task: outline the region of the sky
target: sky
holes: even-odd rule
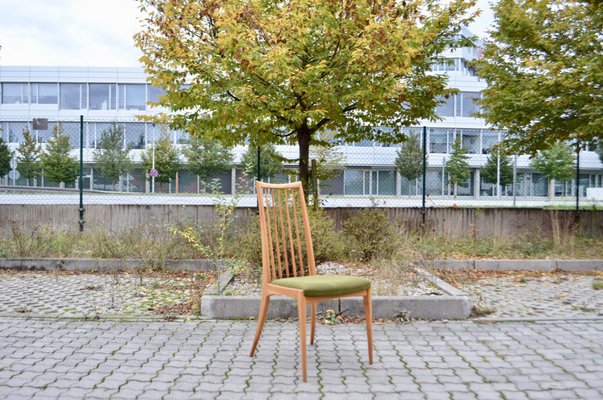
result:
[[[134,0],[0,0],[0,66],[58,66],[141,67],[139,59],[142,54],[134,45],[133,36],[140,28],[138,2]],[[478,0],[478,6],[483,12],[469,28],[478,36],[483,38],[493,18],[487,0]]]

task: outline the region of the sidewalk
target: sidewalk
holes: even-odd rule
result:
[[[308,347],[308,383],[302,383],[300,377],[297,323],[268,321],[255,357],[248,356],[256,321],[205,321],[194,318],[168,322],[154,311],[189,299],[190,282],[149,277],[142,286],[136,276],[109,275],[5,273],[0,276],[0,399],[15,399],[335,399],[603,399],[603,291],[591,289],[593,276],[580,275],[529,277],[520,281],[501,276],[478,286],[468,285],[465,290],[496,310],[486,321],[386,323],[374,325],[375,364],[368,366],[364,324],[317,325],[317,345]]]
[[[15,399],[293,399],[603,399],[603,321],[568,321],[528,323],[418,322],[407,324],[388,323],[374,326],[375,364],[368,366],[364,325],[317,326],[317,343],[308,350],[308,383],[301,383],[298,363],[297,328],[295,323],[268,322],[255,359],[248,356],[255,323],[250,321],[142,322],[35,320],[0,318],[0,398]]]

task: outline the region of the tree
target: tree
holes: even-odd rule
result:
[[[262,180],[273,178],[283,171],[283,160],[282,155],[278,154],[274,146],[269,144],[267,144],[260,147],[260,171]],[[257,177],[257,146],[250,145],[242,157],[241,163],[243,167],[245,174],[250,177]]]
[[[17,157],[17,170],[23,178],[25,178],[29,187],[30,180],[41,174],[41,168],[40,157],[42,152],[41,145],[36,143],[35,139],[26,127],[23,131],[23,135],[24,141],[20,143],[17,149],[19,155]]]
[[[453,189],[455,199],[457,195],[458,183],[463,184],[470,178],[470,171],[468,162],[469,156],[467,155],[468,151],[462,145],[460,136],[457,136],[452,145],[452,151],[449,159],[446,164],[446,167],[448,171],[451,185]]]
[[[41,164],[44,176],[51,181],[58,182],[62,188],[66,182],[74,182],[78,174],[78,160],[70,155],[71,147],[68,136],[64,134],[62,124],[58,123],[53,128],[51,137],[48,141],[44,150],[41,156]]]
[[[442,59],[439,55],[447,48],[469,44],[456,33],[471,19],[467,14],[474,0],[452,0],[445,2],[426,0],[379,2],[363,0],[350,1],[298,0],[289,1],[269,0],[233,0],[211,1],[187,0],[140,0],[142,11],[146,12],[143,29],[135,37],[136,44],[143,52],[141,59],[154,85],[166,90],[160,103],[173,111],[171,124],[194,134],[204,134],[232,144],[240,144],[250,135],[253,143],[297,144],[299,149],[299,176],[307,192],[308,186],[310,145],[331,146],[318,138],[323,131],[334,131],[339,138],[349,142],[371,139],[392,143],[404,138],[403,127],[418,123],[419,119],[435,119],[435,106],[441,102],[438,96],[449,95],[456,90],[446,87],[446,76],[429,73],[432,63]],[[372,129],[376,126],[395,127],[391,131]]]
[[[160,137],[155,144],[154,148],[149,146],[141,155],[142,166],[146,171],[150,172],[153,167],[153,152],[154,154],[154,168],[158,171],[158,175],[154,180],[162,185],[171,181],[176,175],[180,168],[179,152],[171,142],[168,128],[163,125],[161,132]]]
[[[11,168],[10,164],[12,156],[12,152],[8,148],[8,147],[2,138],[0,138],[0,177],[4,177],[10,172]]]
[[[191,136],[190,146],[184,148],[183,152],[188,161],[187,167],[190,172],[198,176],[203,183],[207,185],[207,179],[209,175],[216,172],[227,171],[231,169],[233,165],[233,157],[230,149],[220,144],[220,142],[203,136]]]
[[[411,181],[416,179],[422,174],[423,168],[423,151],[419,142],[419,136],[415,134],[411,134],[406,141],[402,143],[401,147],[397,152],[397,156],[395,163],[397,169],[401,176],[408,180],[409,188],[409,197],[411,193]]]
[[[490,39],[486,44],[483,58],[476,63],[477,74],[489,83],[479,104],[483,107],[482,114],[486,121],[500,128],[509,129],[506,141],[510,150],[534,155],[539,150],[549,148],[558,141],[579,140],[584,143],[600,136],[603,123],[603,102],[601,96],[601,83],[603,79],[603,42],[600,35],[603,30],[603,3],[598,1],[553,0],[501,0],[494,6],[495,26]]]
[[[99,146],[94,152],[94,158],[96,165],[102,176],[112,181],[112,189],[115,190],[115,185],[122,175],[132,168],[132,161],[129,155],[130,147],[124,148],[124,135],[123,128],[117,124],[113,124],[112,126],[103,132],[99,142]]]
[[[599,141],[597,145],[597,149],[596,150],[602,163],[603,163],[603,141]]]
[[[498,154],[490,153],[486,163],[483,168],[480,169],[481,176],[484,182],[491,183],[497,185],[497,179],[501,187],[505,187],[513,182],[513,166],[510,157]]]
[[[549,149],[541,151],[533,157],[531,165],[537,171],[543,174],[549,180],[548,191],[548,197],[550,201],[554,196],[555,180],[564,181],[571,179],[574,175],[575,171],[574,153],[571,147],[566,144],[561,142],[557,142]]]

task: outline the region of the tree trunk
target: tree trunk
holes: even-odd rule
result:
[[[299,146],[299,176],[305,193],[306,201],[310,197],[309,176],[309,151],[311,139],[311,133],[306,123],[297,129],[298,142]]]
[[[553,200],[555,192],[555,181],[553,178],[549,178],[548,185],[548,200],[551,201]]]

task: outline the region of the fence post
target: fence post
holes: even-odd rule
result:
[[[313,209],[317,211],[318,207],[319,197],[318,190],[317,167],[317,163],[316,159],[311,159],[312,182]]]
[[[421,210],[422,220],[422,227],[423,231],[425,230],[426,218],[426,178],[427,156],[427,138],[426,140],[427,132],[427,127],[425,126],[423,127],[422,148],[423,163],[422,178],[423,183],[422,186],[422,206]]]
[[[80,115],[80,144],[79,148],[80,152],[79,169],[79,230],[81,233],[84,229],[84,211],[85,211],[83,203],[83,115]]]
[[[580,152],[580,144],[579,140],[576,140],[576,196],[576,203],[575,222],[579,224],[580,214],[579,206],[580,188]]]

